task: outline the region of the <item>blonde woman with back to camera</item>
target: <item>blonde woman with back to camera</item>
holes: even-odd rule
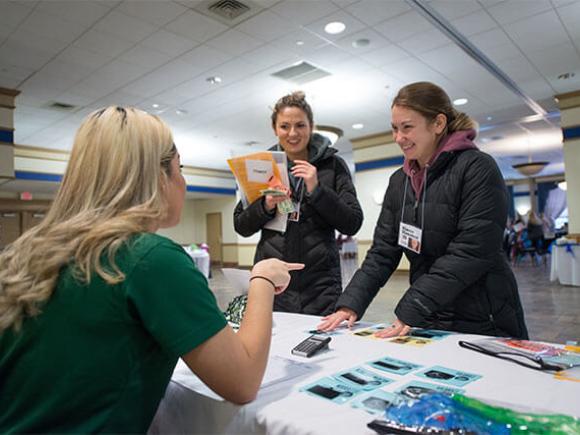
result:
[[[7,248],[0,257],[0,433],[71,432],[141,433],[147,431],[179,356],[214,392],[235,403],[246,403],[255,397],[265,370],[270,344],[273,296],[285,290],[290,280],[289,272],[304,267],[272,259],[257,263],[252,270],[248,307],[238,335],[228,326],[205,279],[179,245],[155,233],[156,229],[174,226],[179,222],[186,186],[180,170],[179,156],[168,127],[157,117],[133,108],[109,107],[90,114],[78,130],[65,175],[46,218]]]

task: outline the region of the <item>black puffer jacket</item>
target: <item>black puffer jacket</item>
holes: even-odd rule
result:
[[[247,237],[262,229],[261,237],[255,255],[255,262],[269,258],[278,258],[288,262],[305,262],[305,268],[301,271],[292,272],[292,280],[285,292],[275,297],[274,310],[309,314],[322,315],[331,313],[342,290],[339,254],[335,239],[335,230],[347,235],[354,235],[362,225],[363,215],[348,168],[343,160],[335,155],[337,150],[329,147],[329,140],[315,133],[308,146],[309,152],[309,162],[317,168],[318,185],[309,196],[303,190],[299,222],[289,221],[285,234],[262,227],[274,216],[265,210],[262,198],[249,205],[244,211],[241,201],[234,210],[234,228],[241,235]],[[300,188],[292,194],[297,198],[301,196]]]
[[[490,156],[476,149],[442,153],[427,171],[424,212],[424,222],[421,253],[417,254],[398,245],[398,234],[407,176],[401,168],[391,176],[375,231],[372,245],[362,265],[337,303],[337,308],[346,307],[355,311],[360,319],[373,298],[397,267],[403,251],[410,262],[410,286],[396,307],[395,313],[400,320],[411,326],[481,334],[527,338],[527,332],[515,278],[502,251],[502,240],[508,209],[508,196],[504,181],[496,164]],[[419,227],[423,211],[422,200],[417,203],[415,193],[408,180],[403,222]]]

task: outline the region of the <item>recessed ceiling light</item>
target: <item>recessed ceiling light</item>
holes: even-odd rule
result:
[[[176,109],[175,112],[177,115],[184,115],[188,113],[187,110],[183,109]]]
[[[296,43],[297,46],[302,46],[304,45],[304,41],[300,40],[297,40]]]
[[[494,118],[491,116],[487,116],[486,120],[487,118],[487,121],[490,121]]]
[[[324,29],[326,33],[331,34],[337,34],[341,33],[345,30],[346,26],[344,23],[338,21],[336,22],[331,22],[326,25]]]
[[[159,108],[161,106],[159,104],[155,103],[151,105],[153,106],[151,107],[155,108]]]
[[[357,130],[362,129],[364,128],[364,124],[360,123],[356,123],[352,125],[352,128]]]
[[[467,104],[468,100],[467,98],[459,98],[455,100],[454,99],[453,103],[455,106],[459,106]]]
[[[355,48],[359,48],[366,47],[370,45],[370,40],[366,38],[360,38],[362,39],[358,39],[352,42],[352,46]]]
[[[218,76],[213,76],[206,78],[206,81],[211,84],[218,84],[222,82],[222,79]]]

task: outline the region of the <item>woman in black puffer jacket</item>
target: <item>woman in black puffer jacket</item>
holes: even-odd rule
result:
[[[272,116],[272,126],[280,143],[271,150],[284,150],[288,158],[292,200],[300,209],[297,221],[288,220],[286,231],[281,233],[263,227],[276,216],[276,204],[288,198],[267,195],[257,200],[245,209],[240,201],[234,212],[234,228],[241,235],[247,237],[261,230],[261,236],[255,255],[255,262],[268,258],[276,258],[289,262],[305,263],[304,270],[294,272],[288,289],[275,297],[274,310],[319,315],[331,314],[342,289],[339,254],[336,242],[335,230],[347,235],[354,235],[362,225],[363,215],[348,168],[343,160],[336,155],[337,150],[329,147],[331,141],[320,135],[312,133],[313,123],[312,111],[302,92],[296,92],[280,99],[275,106]]]
[[[400,90],[392,105],[392,126],[394,138],[405,154],[404,166],[391,176],[375,231],[372,245],[363,263],[339,299],[336,312],[325,318],[319,329],[330,330],[346,320],[351,324],[362,317],[368,305],[396,268],[404,251],[410,263],[410,286],[395,308],[397,318],[391,327],[376,335],[384,337],[408,334],[410,327],[434,328],[469,333],[524,338],[528,336],[515,278],[502,251],[502,238],[508,210],[508,195],[503,178],[493,158],[477,149],[473,142],[476,124],[466,115],[454,110],[445,91],[431,83],[421,82],[408,85]]]

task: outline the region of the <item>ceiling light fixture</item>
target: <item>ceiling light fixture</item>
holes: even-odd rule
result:
[[[364,124],[360,123],[356,123],[352,125],[352,128],[356,130],[362,129],[364,128]]]
[[[161,106],[159,104],[155,103],[153,103],[152,106],[154,108],[158,108]]]
[[[460,106],[464,105],[468,103],[468,99],[466,98],[458,98],[453,101],[453,104],[456,106]]]
[[[339,21],[335,21],[337,22],[331,22],[327,24],[324,28],[325,32],[329,34],[339,34],[343,32],[346,28],[345,24]]]
[[[303,42],[305,41],[300,40],[296,41],[296,45],[298,46],[302,46],[306,43]]]
[[[540,161],[534,162],[530,161],[526,163],[516,164],[511,166],[522,175],[527,177],[531,177],[536,175],[542,171],[548,164],[549,162],[544,161]]]
[[[207,78],[206,77],[206,81],[211,84],[218,84],[222,82],[222,79],[218,76],[211,76]]]
[[[517,124],[519,128],[526,132],[527,137],[528,159],[526,163],[515,164],[511,166],[522,175],[528,177],[533,177],[539,173],[547,166],[549,162],[545,161],[532,161],[531,148],[533,136],[531,131],[522,125],[521,124]]]

